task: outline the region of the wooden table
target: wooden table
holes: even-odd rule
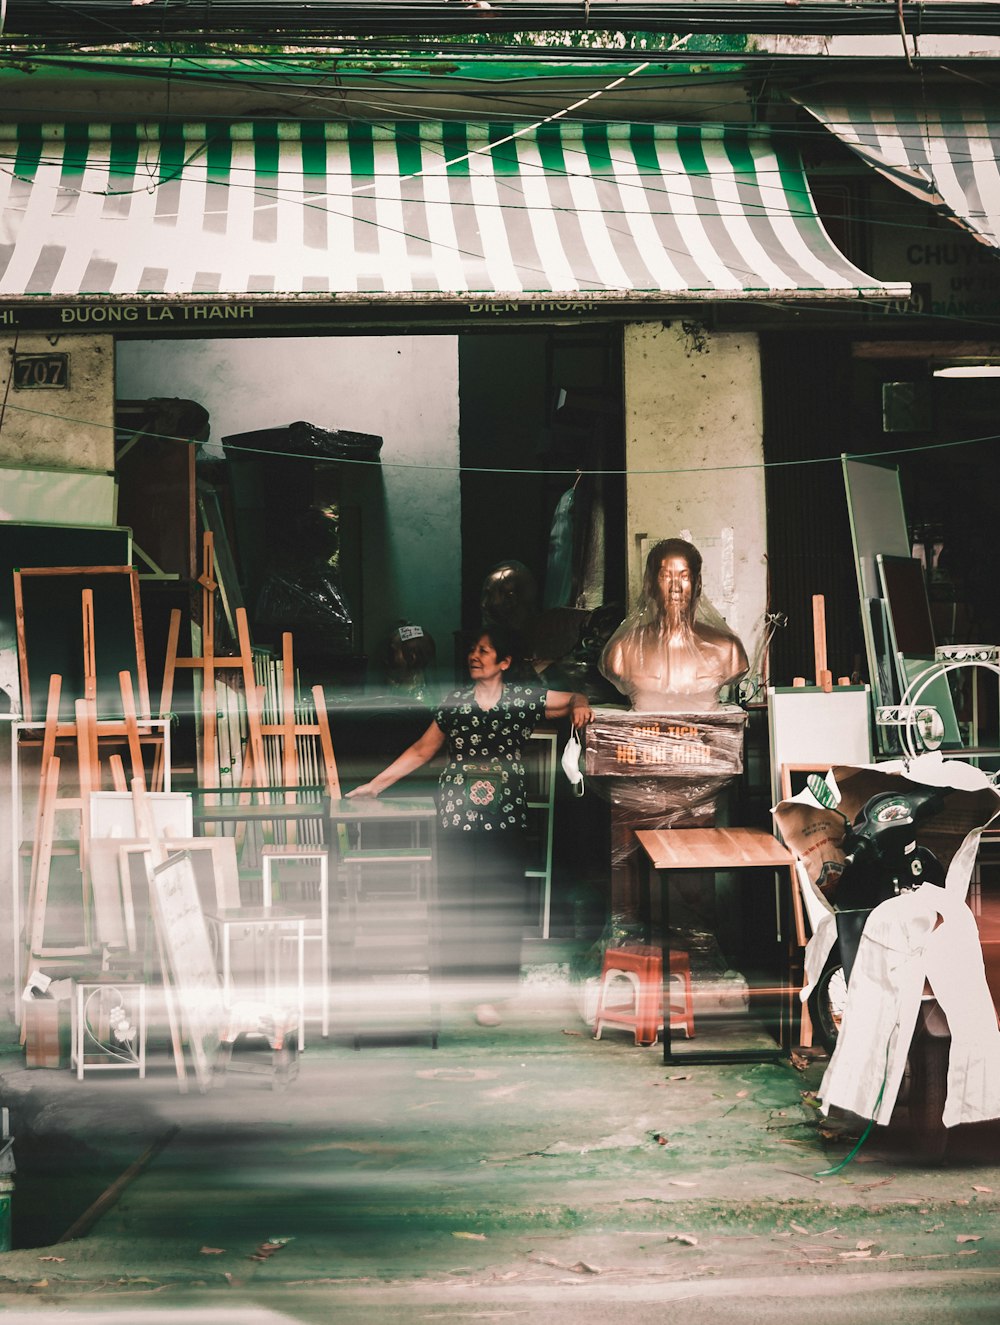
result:
[[[759,829],[735,828],[637,830],[636,836],[647,860],[651,891],[656,878],[660,882],[663,972],[670,971],[669,887],[668,878],[670,871],[735,871],[747,869],[770,870],[779,880],[777,895],[778,939],[788,946],[788,906],[796,883],[792,853],[768,832]],[[669,999],[669,979],[664,979],[664,1062],[748,1062],[773,1061],[791,1051],[791,1008],[783,1005],[792,998],[789,964],[786,960],[783,975],[784,987],[780,1020],[781,1043],[773,1049],[691,1050],[675,1057],[672,1051]],[[787,870],[787,885],[780,877]]]

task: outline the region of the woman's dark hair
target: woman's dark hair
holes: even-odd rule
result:
[[[648,552],[643,582],[643,591],[646,597],[655,603],[659,601],[658,582],[659,571],[664,560],[672,556],[680,556],[685,559],[690,570],[693,584],[696,590],[702,570],[702,555],[691,543],[679,538],[669,538],[656,543]]]
[[[500,626],[491,624],[484,624],[469,637],[469,650],[479,639],[486,638],[496,652],[498,660],[509,658],[516,661],[519,655],[517,642],[512,631]]]

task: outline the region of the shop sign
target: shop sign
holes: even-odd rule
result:
[[[467,312],[474,316],[491,316],[495,317],[522,313],[552,315],[580,314],[599,311],[602,306],[597,300],[538,300],[493,301],[468,303]]]
[[[534,299],[503,301],[480,300],[443,303],[411,298],[373,302],[289,295],[282,298],[221,299],[216,301],[81,298],[61,301],[45,298],[0,306],[0,335],[4,329],[21,331],[102,332],[143,335],[149,332],[190,334],[202,330],[229,330],[251,326],[268,327],[367,322],[422,323],[526,318],[532,320],[594,315],[608,316],[635,315],[635,306],[610,304],[591,299],[570,300]]]
[[[721,708],[714,711],[697,713],[643,714],[627,711],[598,710],[594,720],[585,730],[585,772],[591,775],[638,776],[726,774],[733,775],[742,771],[742,754],[745,714],[742,710]]]
[[[88,328],[145,323],[200,323],[239,322],[253,320],[255,312],[254,304],[234,304],[223,302],[210,304],[186,303],[175,305],[165,304],[87,304],[64,306],[59,309],[59,323],[68,328],[84,327]]]
[[[259,309],[251,302],[238,303],[143,303],[116,301],[65,303],[47,300],[0,307],[0,329],[27,330],[101,331],[124,328],[138,329],[152,325],[185,326],[226,323],[231,324],[253,321]]]
[[[1000,257],[995,249],[964,234],[955,226],[920,236],[893,237],[892,242],[879,236],[876,270],[892,270],[894,279],[908,280],[913,288],[910,300],[886,303],[881,311],[888,315],[914,315],[971,319],[996,316],[1000,311]]]

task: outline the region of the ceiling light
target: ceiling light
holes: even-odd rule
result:
[[[965,363],[944,366],[934,369],[933,374],[934,378],[977,378],[1000,377],[1000,363]]]

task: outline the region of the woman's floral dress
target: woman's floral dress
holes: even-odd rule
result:
[[[523,745],[545,713],[546,689],[530,684],[507,684],[503,688],[499,702],[491,709],[482,709],[476,702],[471,688],[450,693],[435,714],[435,721],[447,737],[449,760],[440,777],[440,823],[446,831],[482,832],[523,831],[527,826]]]

